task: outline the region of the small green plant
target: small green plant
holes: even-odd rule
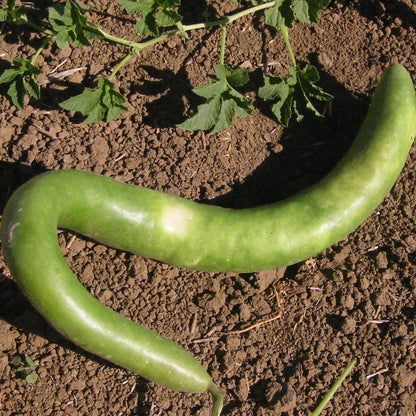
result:
[[[356,359],[354,357],[345,368],[337,379],[333,384],[314,410],[310,414],[310,416],[319,416],[325,408],[340,387],[348,375],[349,375],[356,363]]]
[[[38,377],[36,370],[39,365],[39,359],[32,360],[30,357],[26,356],[20,357],[22,356],[15,356],[12,360],[12,364],[16,369],[18,376],[24,379],[28,383],[34,383],[37,381]]]
[[[197,87],[192,91],[206,101],[178,127],[187,130],[203,130],[213,134],[230,127],[235,116],[248,116],[253,112],[252,100],[238,90],[250,81],[250,72],[244,68],[232,68],[226,64],[227,27],[239,18],[256,13],[264,13],[264,25],[278,30],[283,37],[290,59],[290,66],[287,77],[264,75],[264,84],[257,93],[260,98],[271,101],[272,111],[278,121],[287,126],[291,119],[301,120],[307,112],[322,117],[312,101],[329,101],[332,97],[317,86],[319,75],[317,69],[311,65],[300,67],[295,58],[289,39],[289,31],[296,21],[308,24],[316,23],[320,11],[327,7],[331,0],[246,0],[240,4],[240,11],[212,20],[194,24],[184,24],[179,11],[182,0],[117,0],[134,22],[134,32],[143,38],[140,42],[131,41],[106,32],[89,17],[95,11],[70,0],[64,4],[58,3],[49,8],[47,18],[39,24],[32,20],[30,6],[20,5],[14,0],[4,0],[0,6],[0,20],[3,29],[6,24],[27,25],[46,35],[45,41],[30,60],[19,58],[13,58],[13,68],[5,70],[0,77],[0,83],[9,83],[8,95],[16,107],[23,108],[27,96],[36,100],[40,99],[41,91],[36,79],[41,70],[36,66],[37,58],[50,42],[59,48],[91,46],[93,41],[99,39],[126,46],[126,54],[108,76],[99,76],[96,88],[87,88],[80,94],[61,103],[61,107],[70,111],[77,111],[86,117],[83,123],[95,123],[101,121],[109,121],[128,110],[125,99],[115,87],[113,80],[133,56],[139,56],[142,50],[173,36],[181,36],[186,39],[191,31],[216,27],[221,28],[221,36],[218,61],[214,66],[212,79],[206,84]]]

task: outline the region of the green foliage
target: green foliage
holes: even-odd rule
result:
[[[225,65],[219,64],[214,67],[216,75],[216,79],[212,83],[192,89],[194,93],[206,99],[206,103],[199,106],[196,114],[177,126],[182,129],[191,131],[200,130],[205,130],[212,134],[223,130],[227,128],[232,124],[234,113],[240,116],[247,116],[252,113],[251,100],[239,92],[234,87],[244,86],[249,80],[248,70],[242,68],[232,69]]]
[[[73,97],[61,103],[60,106],[66,110],[78,112],[87,117],[84,121],[85,124],[96,123],[104,120],[108,122],[114,119],[119,115],[128,111],[128,108],[124,105],[125,101],[124,97],[116,90],[113,83],[108,79],[103,76],[101,76],[98,81],[98,85],[96,89],[87,88],[79,95]]]
[[[132,14],[139,12],[141,13],[141,18],[136,22],[135,29],[136,33],[145,34],[152,36],[159,36],[159,28],[171,26],[177,24],[182,20],[182,16],[176,11],[173,8],[180,5],[181,0],[117,0],[125,9],[127,13]]]
[[[125,46],[128,50],[124,58],[117,64],[108,77],[101,76],[95,89],[85,88],[84,92],[61,103],[62,108],[80,113],[85,116],[85,123],[95,123],[101,121],[109,121],[128,110],[124,98],[115,88],[112,81],[121,68],[134,56],[139,56],[143,48],[151,46],[172,36],[181,36],[186,38],[189,31],[217,26],[222,28],[221,42],[219,50],[219,63],[213,67],[215,75],[209,84],[193,88],[193,92],[203,98],[205,102],[197,107],[197,112],[177,127],[187,130],[204,130],[210,133],[216,133],[229,127],[233,122],[235,116],[247,116],[252,114],[252,100],[237,90],[248,83],[249,77],[247,69],[233,69],[225,64],[226,36],[226,27],[234,21],[244,16],[262,11],[267,25],[278,28],[283,36],[291,62],[287,77],[281,77],[269,75],[264,76],[264,86],[259,89],[259,97],[272,101],[272,110],[276,117],[282,124],[287,125],[293,117],[299,122],[307,112],[320,116],[312,101],[323,101],[333,98],[315,84],[320,79],[316,68],[310,65],[300,69],[291,48],[288,28],[292,27],[295,21],[312,24],[317,22],[319,12],[329,5],[330,0],[251,0],[253,7],[243,8],[233,14],[212,21],[189,25],[182,24],[182,17],[178,11],[182,0],[118,0],[128,14],[136,15],[135,32],[148,37],[141,42],[135,42],[109,34],[89,21],[87,17],[89,10],[79,4],[74,0],[68,0],[64,3],[54,3],[49,9],[48,18],[40,25],[29,18],[28,9],[19,6],[15,0],[4,0],[0,8],[0,22],[16,24],[24,23],[47,35],[43,44],[35,53],[30,61],[22,58],[13,58],[13,68],[5,70],[0,76],[0,83],[11,83],[7,93],[16,107],[23,109],[26,95],[35,99],[40,99],[40,89],[36,78],[40,71],[35,65],[36,59],[49,43],[53,42],[60,48],[90,46],[93,39],[102,39]],[[230,0],[238,4],[240,0]]]
[[[84,11],[72,0],[67,0],[65,6],[61,4],[56,4],[49,9],[49,22],[55,32],[54,39],[57,46],[62,49],[68,47],[70,43],[77,47],[91,45],[90,40],[95,39],[99,39],[103,37],[102,33],[94,25],[90,24],[84,15]]]
[[[39,365],[39,359],[33,360],[27,356],[22,357],[18,356],[15,356],[12,361],[12,365],[16,368],[16,371],[19,377],[23,378],[28,383],[34,383],[37,381],[38,377],[36,370]]]
[[[2,5],[0,5],[0,22],[6,22],[16,24],[25,24],[28,20],[25,7],[17,6],[15,0],[2,1]]]
[[[290,119],[294,116],[298,122],[302,120],[306,112],[311,112],[316,116],[323,117],[313,104],[311,100],[326,101],[331,100],[333,97],[315,84],[319,79],[317,68],[311,65],[307,65],[302,69],[295,67],[290,67],[288,76],[284,77],[264,75],[264,86],[259,89],[259,97],[267,100],[271,100],[275,102],[272,108],[273,113],[279,122],[285,126],[289,124]]]
[[[291,28],[295,20],[310,24],[317,23],[319,12],[325,9],[329,4],[331,0],[276,0],[273,6],[265,11],[265,16],[266,24],[275,27],[285,26]],[[265,0],[252,0],[252,3],[256,5],[269,2]]]
[[[0,83],[10,83],[10,86],[8,90],[8,94],[14,105],[20,109],[24,108],[24,99],[27,94],[37,100],[40,99],[40,87],[35,77],[42,72],[39,68],[31,63],[30,61],[16,56],[13,60],[14,67],[10,69],[6,69],[0,76]]]

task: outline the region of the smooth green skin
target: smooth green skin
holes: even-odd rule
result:
[[[200,270],[250,272],[293,264],[311,257],[343,238],[367,218],[389,192],[402,169],[416,133],[416,102],[413,84],[407,71],[401,65],[394,65],[385,71],[365,120],[351,148],[329,174],[313,186],[284,201],[255,208],[236,210],[204,205],[174,196],[127,184],[86,172],[67,170],[45,173],[26,183],[10,198],[3,215],[2,234],[3,250],[10,269],[20,287],[40,313],[59,331],[76,344],[104,358],[172,389],[193,392],[211,391],[215,402],[213,414],[219,415],[222,405],[222,398],[206,372],[193,357],[176,344],[138,325],[105,307],[89,294],[67,265],[60,251],[56,231],[58,227],[73,230],[110,246],[164,261],[171,264]]]

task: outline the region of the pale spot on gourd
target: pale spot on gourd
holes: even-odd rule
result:
[[[168,233],[176,235],[180,237],[184,237],[187,235],[188,231],[193,219],[193,217],[190,211],[183,207],[176,206],[170,206],[165,209],[162,215],[162,219],[163,229]]]

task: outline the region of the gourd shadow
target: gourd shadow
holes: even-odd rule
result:
[[[277,149],[271,145],[268,150],[270,155],[242,182],[237,182],[231,185],[231,191],[211,199],[201,198],[200,202],[212,205],[217,205],[228,208],[248,208],[280,201],[291,196],[315,183],[326,175],[347,150],[358,131],[369,105],[369,97],[353,94],[335,79],[319,69],[322,78],[321,83],[335,97],[332,103],[332,116],[319,121],[314,117],[304,119],[303,123],[293,124],[286,128],[281,138]],[[264,106],[266,103],[258,103]]]

